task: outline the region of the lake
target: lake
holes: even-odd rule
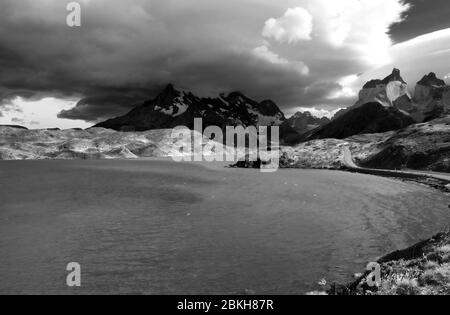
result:
[[[334,171],[306,170],[281,170],[270,175],[247,169],[227,169],[218,165],[186,164],[160,160],[114,160],[106,161],[0,161],[0,294],[244,294],[250,292],[258,294],[301,294],[320,288],[317,283],[322,279],[343,282],[351,280],[352,274],[363,270],[366,263],[392,251],[409,246],[440,231],[450,223],[449,198],[440,192],[422,185],[373,176]],[[77,261],[82,267],[82,288],[66,287],[66,265]]]

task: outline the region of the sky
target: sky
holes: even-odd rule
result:
[[[442,78],[450,78],[450,3],[446,0],[230,0],[80,0],[82,27],[70,28],[66,22],[68,0],[1,0],[0,5],[0,124],[14,124],[34,128],[57,128],[88,127],[102,120],[124,114],[140,103],[156,96],[161,89],[169,83],[181,88],[190,90],[199,96],[214,96],[224,92],[239,91],[256,100],[273,99],[288,116],[299,110],[309,110],[322,116],[355,103],[360,88],[367,80],[386,77],[394,67],[400,68],[411,90],[422,76],[432,71]]]

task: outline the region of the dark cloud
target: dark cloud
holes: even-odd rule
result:
[[[77,103],[75,107],[69,110],[63,110],[58,114],[58,118],[65,119],[71,119],[75,120],[79,119],[91,122],[96,122],[112,117],[122,115],[129,111],[132,108],[147,100],[151,96],[147,93],[132,93],[134,91],[124,90],[120,94],[115,90],[109,93],[101,95],[98,94],[93,96],[83,98]]]
[[[407,0],[406,2],[412,5],[411,9],[406,13],[407,17],[402,23],[394,24],[391,28],[391,32],[393,39],[397,42],[402,42],[411,39],[415,37],[446,28],[450,28],[450,8],[448,0]]]
[[[380,14],[356,21],[353,15],[343,16],[342,22],[346,29],[350,25],[350,34],[340,42],[335,42],[335,24],[329,22],[339,8],[329,5],[331,0],[253,0],[245,1],[231,0],[224,2],[205,0],[80,0],[82,7],[82,27],[71,29],[66,24],[66,2],[57,0],[38,1],[32,0],[1,0],[0,5],[1,18],[0,25],[0,110],[7,110],[5,106],[12,97],[19,96],[31,100],[37,100],[47,96],[63,99],[80,99],[75,108],[61,112],[58,117],[93,122],[122,114],[137,104],[153,97],[168,83],[191,90],[200,96],[209,96],[224,92],[239,90],[259,100],[272,99],[285,109],[294,107],[323,105],[338,107],[349,105],[354,101],[349,98],[330,98],[330,95],[342,89],[339,78],[361,72],[370,67],[370,38],[384,38],[386,28],[406,9],[397,3],[401,0],[381,0],[378,6],[365,7],[355,0],[342,0],[352,7],[358,6],[356,13],[362,16],[369,10],[380,10]],[[268,43],[262,35],[264,24],[270,18],[282,17],[287,9],[303,5],[314,17],[311,39],[289,45],[272,39]],[[383,10],[395,11],[387,18]],[[383,26],[378,31],[371,24]],[[386,10],[386,4],[396,4]]]

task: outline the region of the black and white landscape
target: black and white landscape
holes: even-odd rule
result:
[[[449,3],[439,0],[314,0],[282,1],[140,0],[30,1],[1,0],[0,31],[0,294],[71,294],[264,295],[268,294],[409,295],[450,295],[450,133],[450,44]],[[270,152],[278,152],[277,169],[263,173],[265,159],[251,160],[251,139],[241,148],[217,137],[217,132],[240,128],[262,132],[267,126]],[[243,153],[234,160],[209,160],[205,150],[212,145],[221,152]],[[181,140],[173,134],[181,126],[188,130],[189,138]],[[367,263],[380,267],[378,274],[370,273]],[[193,149],[189,154],[180,150],[180,144]],[[214,137],[202,133],[217,127]],[[188,162],[198,153],[202,159]],[[200,131],[194,122],[203,122]]]

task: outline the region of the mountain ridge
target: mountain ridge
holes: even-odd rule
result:
[[[320,118],[315,116],[309,111],[303,112],[298,112],[286,120],[290,127],[291,127],[301,135],[306,133],[317,128],[325,125],[331,122],[330,118],[324,117]]]
[[[332,138],[340,139],[354,135],[368,133],[378,133],[402,129],[412,124],[426,122],[444,116],[450,112],[450,89],[443,80],[439,79],[433,71],[424,76],[416,85],[413,98],[408,91],[408,85],[402,77],[399,69],[394,68],[391,74],[382,80],[378,79],[368,81],[359,92],[359,99],[354,105],[337,113],[330,123],[320,127],[302,136],[301,142],[317,139]],[[363,127],[362,122],[368,125]]]
[[[93,127],[107,128],[119,131],[142,131],[174,128],[180,126],[184,126],[190,129],[194,129],[194,118],[202,118],[203,127],[217,126],[223,129],[229,126],[241,126],[245,127],[254,126],[280,126],[280,136],[285,143],[296,142],[299,137],[298,133],[286,123],[286,116],[272,100],[265,100],[258,102],[246,96],[240,92],[223,93],[215,98],[203,98],[195,96],[192,92],[178,90],[170,83],[155,99],[143,103],[124,115],[97,124]]]

